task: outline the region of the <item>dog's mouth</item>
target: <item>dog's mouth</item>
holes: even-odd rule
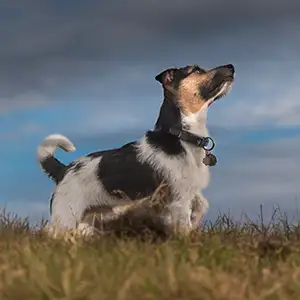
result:
[[[233,76],[231,77],[225,81],[220,85],[219,90],[216,94],[209,102],[208,106],[210,106],[215,101],[220,99],[227,95],[230,90],[231,90],[234,78],[233,79]]]
[[[213,100],[214,101],[219,99],[223,97],[231,90],[232,86],[233,80],[229,80],[222,83],[222,84],[219,91],[215,96]]]

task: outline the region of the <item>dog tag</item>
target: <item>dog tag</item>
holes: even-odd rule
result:
[[[208,166],[212,166],[216,165],[217,161],[217,160],[216,156],[210,153],[209,152],[203,160],[203,163]]]

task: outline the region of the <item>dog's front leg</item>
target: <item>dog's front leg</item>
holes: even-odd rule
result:
[[[168,210],[170,215],[168,219],[170,224],[176,232],[178,232],[181,234],[186,235],[190,233],[192,229],[191,216],[191,200],[190,200],[186,198],[180,198],[175,201],[174,201],[169,205]]]
[[[207,199],[204,197],[202,193],[197,193],[192,202],[191,222],[192,224],[193,229],[197,229],[200,225],[200,223],[207,212],[209,208],[209,204]]]
[[[77,229],[78,233],[83,237],[91,237],[95,235],[96,233],[97,232],[95,227],[87,223],[82,222],[78,224]]]

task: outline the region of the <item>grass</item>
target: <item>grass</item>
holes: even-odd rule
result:
[[[70,233],[56,239],[52,239],[44,235],[38,227],[32,228],[27,221],[3,212],[0,220],[0,300],[68,299],[85,300],[130,300],[139,299],[143,300],[212,299],[228,299],[232,300],[247,299],[300,299],[300,228],[297,224],[292,225],[276,210],[269,224],[265,225],[262,219],[254,223],[246,218],[240,222],[235,222],[225,215],[219,217],[215,223],[206,223],[202,231],[187,238],[172,238],[165,242],[158,243],[142,242],[137,239],[124,240],[109,236],[88,241],[83,241]]]

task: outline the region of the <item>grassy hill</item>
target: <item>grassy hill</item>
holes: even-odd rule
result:
[[[0,223],[0,300],[70,299],[83,300],[130,300],[139,299],[143,300],[212,299],[226,299],[230,300],[251,299],[255,300],[266,299],[300,299],[300,228],[296,225],[291,225],[276,212],[271,223],[266,226],[261,222],[252,222],[248,220],[239,224],[232,221],[226,216],[220,216],[217,222],[213,224],[206,223],[202,231],[186,239],[172,238],[164,243],[150,243],[137,240],[121,240],[114,237],[104,237],[90,241],[84,241],[71,233],[55,239],[45,236],[39,228],[32,229],[26,221],[3,213]]]

